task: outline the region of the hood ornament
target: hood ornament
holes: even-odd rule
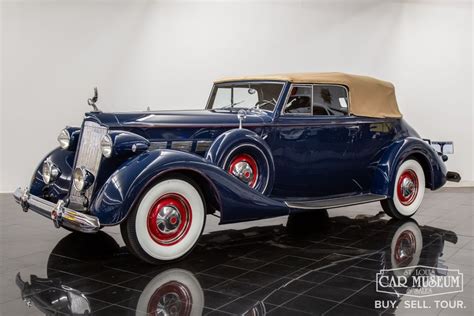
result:
[[[239,119],[239,129],[242,129],[242,126],[243,122],[247,116],[247,112],[245,110],[241,109],[242,110],[239,110],[237,114],[237,118]]]
[[[98,101],[98,91],[97,87],[94,87],[94,95],[93,97],[88,99],[87,101],[89,106],[91,106],[93,108],[93,112],[101,112],[98,108],[95,103]]]

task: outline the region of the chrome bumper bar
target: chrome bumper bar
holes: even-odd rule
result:
[[[63,226],[73,230],[88,233],[94,233],[99,231],[100,227],[100,223],[97,217],[89,215],[64,207],[64,201],[60,200],[56,204],[28,193],[28,189],[24,189],[18,188],[14,193],[14,198],[21,206],[26,213],[29,209],[47,218],[51,219],[57,228]]]

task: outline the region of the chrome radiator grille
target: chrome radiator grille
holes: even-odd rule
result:
[[[98,172],[102,155],[100,147],[100,142],[102,138],[107,132],[107,128],[100,125],[94,122],[86,121],[81,132],[81,137],[80,142],[76,156],[76,159],[74,169],[77,167],[84,167],[96,177]],[[92,185],[81,197],[81,193],[75,189],[72,184],[69,198],[72,205],[82,205],[84,200],[83,195],[89,200],[95,185]]]

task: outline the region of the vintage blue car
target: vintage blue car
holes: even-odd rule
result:
[[[88,102],[95,110],[86,114],[81,127],[67,127],[58,135],[59,147],[47,154],[37,168],[28,188],[18,190],[13,194],[25,212],[30,209],[53,220],[55,226],[82,232],[96,232],[104,226],[120,225],[122,234],[128,248],[134,255],[150,263],[178,259],[190,252],[202,233],[208,213],[218,216],[222,224],[279,216],[306,210],[318,210],[378,201],[389,216],[401,219],[412,216],[421,205],[425,188],[438,189],[448,180],[459,181],[459,174],[447,171],[443,161],[448,157],[437,152],[410,127],[400,114],[392,84],[369,77],[337,73],[307,73],[234,78],[226,79],[215,82],[205,109],[186,111],[148,111],[133,113],[102,113],[95,105],[97,94]]]

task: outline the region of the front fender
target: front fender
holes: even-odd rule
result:
[[[433,190],[438,189],[446,183],[446,176],[447,170],[441,159],[431,146],[419,138],[411,137],[407,137],[391,144],[385,151],[375,170],[372,183],[371,192],[375,194],[385,195],[391,197],[393,191],[396,174],[398,168],[405,159],[412,156],[418,159],[423,168],[427,182],[427,187]]]
[[[116,225],[125,219],[146,189],[160,177],[171,172],[192,172],[206,179],[206,182],[211,184],[211,188],[201,188],[204,193],[209,194],[211,190],[217,196],[218,208],[221,214],[221,223],[240,221],[288,214],[288,209],[284,203],[269,198],[254,190],[209,161],[199,156],[184,152],[172,150],[157,150],[143,153],[125,163],[111,175],[98,192],[90,208],[91,213],[99,218],[102,225]]]
[[[73,168],[75,153],[74,151],[65,150],[57,147],[45,156],[40,162],[35,170],[30,183],[29,193],[55,203],[60,199],[64,199],[67,197],[71,183],[72,168]],[[61,171],[60,175],[56,181],[48,185],[44,183],[42,176],[42,164],[46,159],[50,159],[52,163],[58,167]]]

